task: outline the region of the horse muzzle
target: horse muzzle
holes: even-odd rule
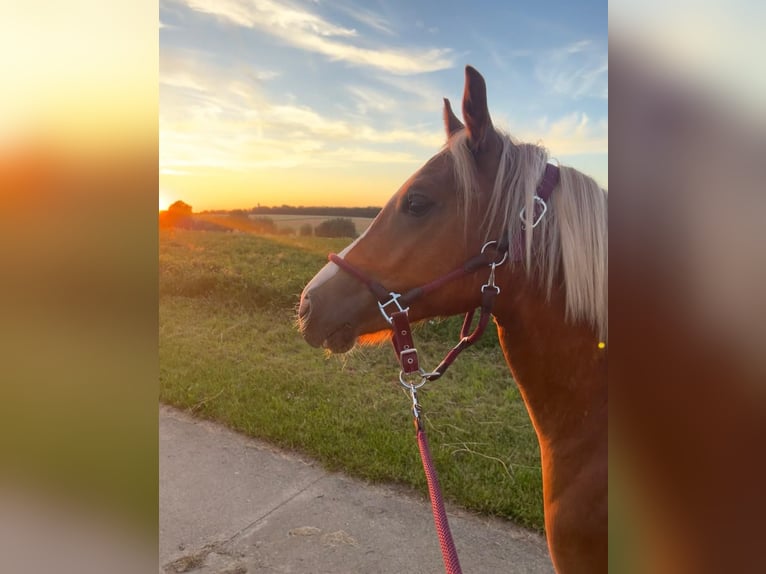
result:
[[[322,294],[319,290],[306,288],[302,294],[298,310],[298,326],[305,341],[313,347],[321,347],[327,349],[333,353],[345,353],[354,347],[358,336],[354,311],[354,307],[348,298],[338,303],[334,303]]]

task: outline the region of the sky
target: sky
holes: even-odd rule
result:
[[[590,174],[601,186],[608,188],[608,123],[607,2],[553,2],[412,0],[160,0],[160,208],[181,199],[198,211],[273,205],[381,206],[445,141],[442,119],[442,97],[448,97],[459,115],[466,63],[475,67],[486,78],[489,107],[494,124],[521,140],[544,144],[552,158]]]

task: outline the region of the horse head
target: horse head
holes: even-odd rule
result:
[[[410,177],[392,197],[363,235],[338,255],[394,292],[403,292],[450,272],[480,251],[488,231],[481,216],[486,210],[500,159],[503,143],[493,127],[488,110],[485,80],[475,69],[469,66],[465,73],[465,87],[462,106],[464,124],[455,116],[448,100],[444,98],[444,121],[447,144]],[[334,352],[346,352],[359,340],[363,342],[375,340],[391,328],[378,311],[374,295],[351,275],[342,272],[336,263],[330,262],[303,289],[299,310],[300,328],[307,342],[314,346],[322,346]],[[458,279],[412,305],[408,314],[413,321],[465,312],[479,305],[481,281],[487,278],[476,274]],[[455,161],[458,153],[470,157],[470,162]],[[473,188],[470,194],[463,192],[466,186]]]

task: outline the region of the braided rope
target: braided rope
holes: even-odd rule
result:
[[[424,469],[427,480],[433,515],[446,572],[446,574],[463,574],[460,565],[450,529],[438,480],[432,461],[428,443],[425,433],[421,428],[417,430],[417,440]]]

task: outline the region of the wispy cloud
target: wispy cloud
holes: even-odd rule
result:
[[[351,85],[346,87],[349,94],[353,97],[356,102],[356,109],[361,114],[366,114],[369,112],[390,112],[396,108],[398,101],[388,94],[384,94],[367,86],[355,85]]]
[[[569,54],[573,54],[585,51],[592,46],[592,41],[585,39],[587,40],[581,40],[568,45],[563,48],[563,52]]]
[[[333,2],[335,8],[343,12],[361,24],[377,31],[393,36],[397,35],[389,22],[381,15],[371,10],[343,2]]]
[[[326,118],[307,106],[283,105],[272,105],[263,114],[262,121],[270,127],[281,130],[288,128],[328,138],[349,138],[352,133],[351,127],[344,121]]]
[[[417,109],[440,112],[442,104],[442,99],[445,94],[439,89],[430,84],[426,79],[420,79],[415,83],[406,78],[382,74],[378,74],[375,78],[379,82],[396,90],[402,94],[406,94],[409,98],[407,104]],[[398,101],[403,101],[399,97]]]
[[[586,97],[604,99],[608,99],[608,59],[606,53],[596,48],[590,40],[582,40],[577,42],[552,50],[536,66],[535,75],[551,93],[577,99]]]
[[[423,159],[410,153],[401,151],[396,152],[375,150],[367,148],[353,147],[343,147],[326,154],[322,161],[330,161],[344,163],[348,162],[369,163],[380,163],[385,164],[402,163],[411,164],[422,163]]]
[[[195,89],[213,94],[226,92],[232,90],[241,91],[243,85],[259,85],[279,77],[282,73],[271,69],[258,68],[251,64],[239,62],[235,64],[236,70],[222,66],[216,62],[213,55],[198,49],[184,48],[182,49],[166,49],[161,52],[160,59],[159,80],[161,85]]]
[[[608,154],[608,121],[606,117],[594,121],[584,112],[574,112],[551,121],[548,117],[539,118],[535,126],[531,126],[518,134],[521,140],[539,142],[549,149],[554,156],[563,156],[583,154]]]
[[[390,73],[406,75],[435,71],[451,67],[453,62],[449,48],[413,48],[403,49],[384,46],[369,48],[350,41],[359,39],[356,29],[340,26],[305,8],[271,0],[252,2],[245,0],[183,0],[192,10],[209,14],[234,25],[247,28],[256,28],[298,48],[321,54],[333,60],[343,61],[355,65],[383,69]],[[372,22],[382,23],[367,15],[363,17]]]
[[[400,127],[373,126],[368,118],[356,116],[341,108],[330,115],[298,102],[275,101],[267,96],[258,77],[273,78],[273,73],[253,71],[250,78],[243,78],[239,70],[222,68],[208,63],[203,52],[186,51],[164,53],[160,76],[160,168],[163,175],[194,175],[211,170],[250,171],[261,168],[338,167],[351,163],[415,163],[423,160],[423,155],[411,150],[423,149],[434,150],[442,143],[442,133],[433,133],[419,125]],[[360,85],[357,95],[365,92]]]
[[[236,25],[249,28],[262,27],[290,32],[303,31],[326,37],[333,36],[347,37],[358,35],[355,30],[334,25],[319,16],[299,7],[294,7],[284,2],[276,2],[269,0],[261,0],[254,2],[243,0],[186,0],[187,5],[195,11],[211,14]]]

